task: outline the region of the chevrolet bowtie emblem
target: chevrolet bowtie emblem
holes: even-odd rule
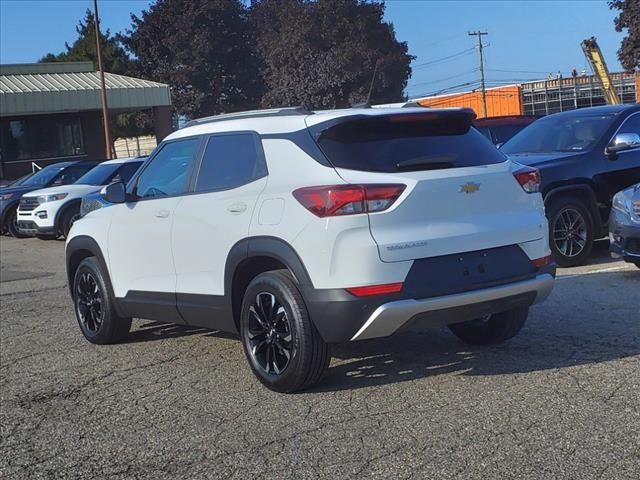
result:
[[[480,188],[480,184],[472,182],[469,182],[461,186],[460,191],[462,193],[469,194],[477,192]]]

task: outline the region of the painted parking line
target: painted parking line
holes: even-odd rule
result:
[[[624,265],[619,265],[619,266],[603,268],[592,270],[590,270],[578,273],[568,273],[559,275],[555,280],[560,280],[582,276],[585,276],[593,274],[609,272],[620,271],[625,271],[630,270]]]

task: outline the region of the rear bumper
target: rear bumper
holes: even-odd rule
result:
[[[422,324],[435,325],[454,323],[480,317],[489,314],[512,309],[521,306],[527,306],[543,301],[550,293],[553,287],[554,279],[550,273],[538,275],[533,279],[521,281],[510,284],[473,291],[438,297],[418,300],[413,299],[394,301],[382,305],[375,310],[350,340],[355,341],[388,336],[418,321]]]
[[[490,249],[415,260],[405,278],[400,292],[391,294],[366,297],[355,297],[343,289],[316,289],[309,286],[303,287],[303,293],[311,319],[325,341],[331,343],[336,343],[387,336],[416,322],[429,325],[439,325],[459,322],[521,307],[527,307],[546,298],[552,288],[555,275],[555,264],[550,264],[537,268],[518,244]]]

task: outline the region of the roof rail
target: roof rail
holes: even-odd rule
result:
[[[220,121],[238,119],[243,119],[280,116],[303,115],[310,115],[315,113],[302,106],[295,107],[284,107],[272,109],[255,110],[222,114],[191,120],[184,127],[188,127]]]
[[[409,101],[405,103],[401,108],[416,108],[414,107],[430,108],[427,106],[421,105],[419,102],[415,101]]]

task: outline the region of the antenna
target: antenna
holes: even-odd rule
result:
[[[371,97],[374,84],[377,72],[378,66],[380,62],[380,59],[377,59],[374,67],[374,71],[372,76],[367,98],[366,103],[366,105],[371,105]]]

